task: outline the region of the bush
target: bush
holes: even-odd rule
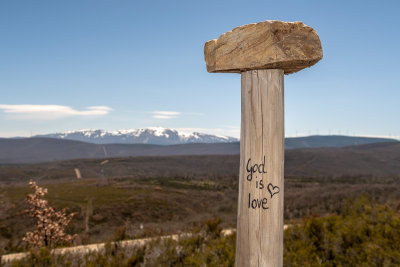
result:
[[[375,204],[365,196],[351,200],[345,201],[338,214],[324,217],[312,217],[304,219],[300,224],[293,225],[285,231],[284,240],[284,266],[400,266],[400,219],[399,215],[386,206]],[[91,254],[81,257],[74,255],[66,255],[49,258],[49,254],[44,252],[32,256],[24,260],[24,264],[30,266],[134,266],[234,266],[235,254],[235,234],[225,235],[221,234],[221,220],[217,218],[204,223],[202,228],[190,235],[181,237],[179,240],[167,239],[154,240],[142,247],[122,247],[117,243],[107,245],[105,251]],[[42,265],[38,263],[41,256],[43,258]]]
[[[285,243],[284,260],[285,266],[389,266],[400,265],[400,220],[399,216],[386,206],[373,204],[367,197],[363,196],[354,200],[348,200],[343,206],[339,215],[333,215],[319,218],[313,217],[304,220],[302,224],[291,227],[286,231],[284,237]]]
[[[73,213],[66,215],[66,209],[57,212],[54,208],[49,206],[47,200],[44,199],[44,195],[47,194],[47,189],[40,187],[34,182],[30,181],[30,187],[36,191],[32,194],[30,194],[26,197],[30,208],[26,211],[36,220],[36,229],[32,232],[27,232],[23,240],[27,243],[29,247],[44,247],[52,248],[58,245],[71,243],[73,236],[66,234],[65,229],[69,224],[75,214]]]
[[[196,233],[188,236],[183,236],[179,240],[167,239],[162,239],[154,240],[143,246],[126,246],[122,247],[119,242],[106,244],[104,251],[82,255],[75,254],[51,255],[48,249],[31,250],[31,256],[22,260],[13,263],[14,266],[234,266],[235,244],[235,235],[222,236],[219,232],[221,219],[217,219],[208,221],[203,226],[202,230]]]

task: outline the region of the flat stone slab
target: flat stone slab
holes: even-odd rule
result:
[[[262,22],[241,26],[221,35],[218,39],[211,40],[205,43],[204,50],[206,64],[208,72],[213,72],[238,73],[249,70],[268,69],[283,69],[285,74],[293,73],[305,68],[312,66],[322,58],[323,54],[320,40],[315,30],[301,22],[264,21]]]

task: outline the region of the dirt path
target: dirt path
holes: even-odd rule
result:
[[[53,249],[51,252],[52,254],[57,255],[68,253],[75,254],[86,254],[91,252],[95,252],[104,251],[106,243],[96,243],[98,244],[83,245],[71,247]],[[182,237],[190,236],[192,234],[186,233],[180,234],[168,235],[159,237],[155,237],[139,239],[120,241],[119,240],[118,245],[122,247],[131,246],[142,246],[151,241],[158,239],[158,238],[163,239],[170,239],[177,240]],[[21,253],[16,253],[4,255],[1,258],[1,264],[8,264],[16,260],[20,260],[28,256],[30,252],[25,252]],[[232,234],[237,230],[233,229],[226,229],[222,230],[222,235],[228,235]],[[110,244],[117,243],[114,242]]]
[[[96,243],[98,244],[83,245],[71,247],[53,249],[51,252],[52,254],[57,255],[68,253],[75,254],[86,254],[91,252],[95,252],[104,251],[106,243]],[[120,241],[119,240],[118,245],[122,247],[131,246],[142,246],[151,241],[155,240],[159,238],[163,240],[164,239],[170,239],[177,240],[182,237],[186,237],[192,235],[189,233],[185,233],[183,234],[178,234],[147,238],[130,240]],[[18,253],[9,254],[1,256],[1,265],[7,265],[16,260],[20,260],[28,256],[30,252],[24,252]],[[223,235],[230,235],[235,233],[237,229],[231,228],[227,229],[223,229],[222,232]],[[284,225],[284,229],[288,229],[289,225]],[[110,243],[115,244],[116,242]]]

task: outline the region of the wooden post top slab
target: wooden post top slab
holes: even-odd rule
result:
[[[290,74],[311,66],[315,64],[322,58],[323,54],[320,40],[315,30],[301,22],[285,22],[272,20],[241,26],[221,35],[218,39],[214,39],[205,43],[204,50],[207,72],[239,73],[250,70],[269,69],[283,69],[285,74]]]

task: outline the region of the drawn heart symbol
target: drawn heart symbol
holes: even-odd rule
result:
[[[268,190],[271,196],[272,199],[273,195],[278,194],[280,192],[280,188],[277,186],[275,186],[270,183],[269,183],[267,187]]]

